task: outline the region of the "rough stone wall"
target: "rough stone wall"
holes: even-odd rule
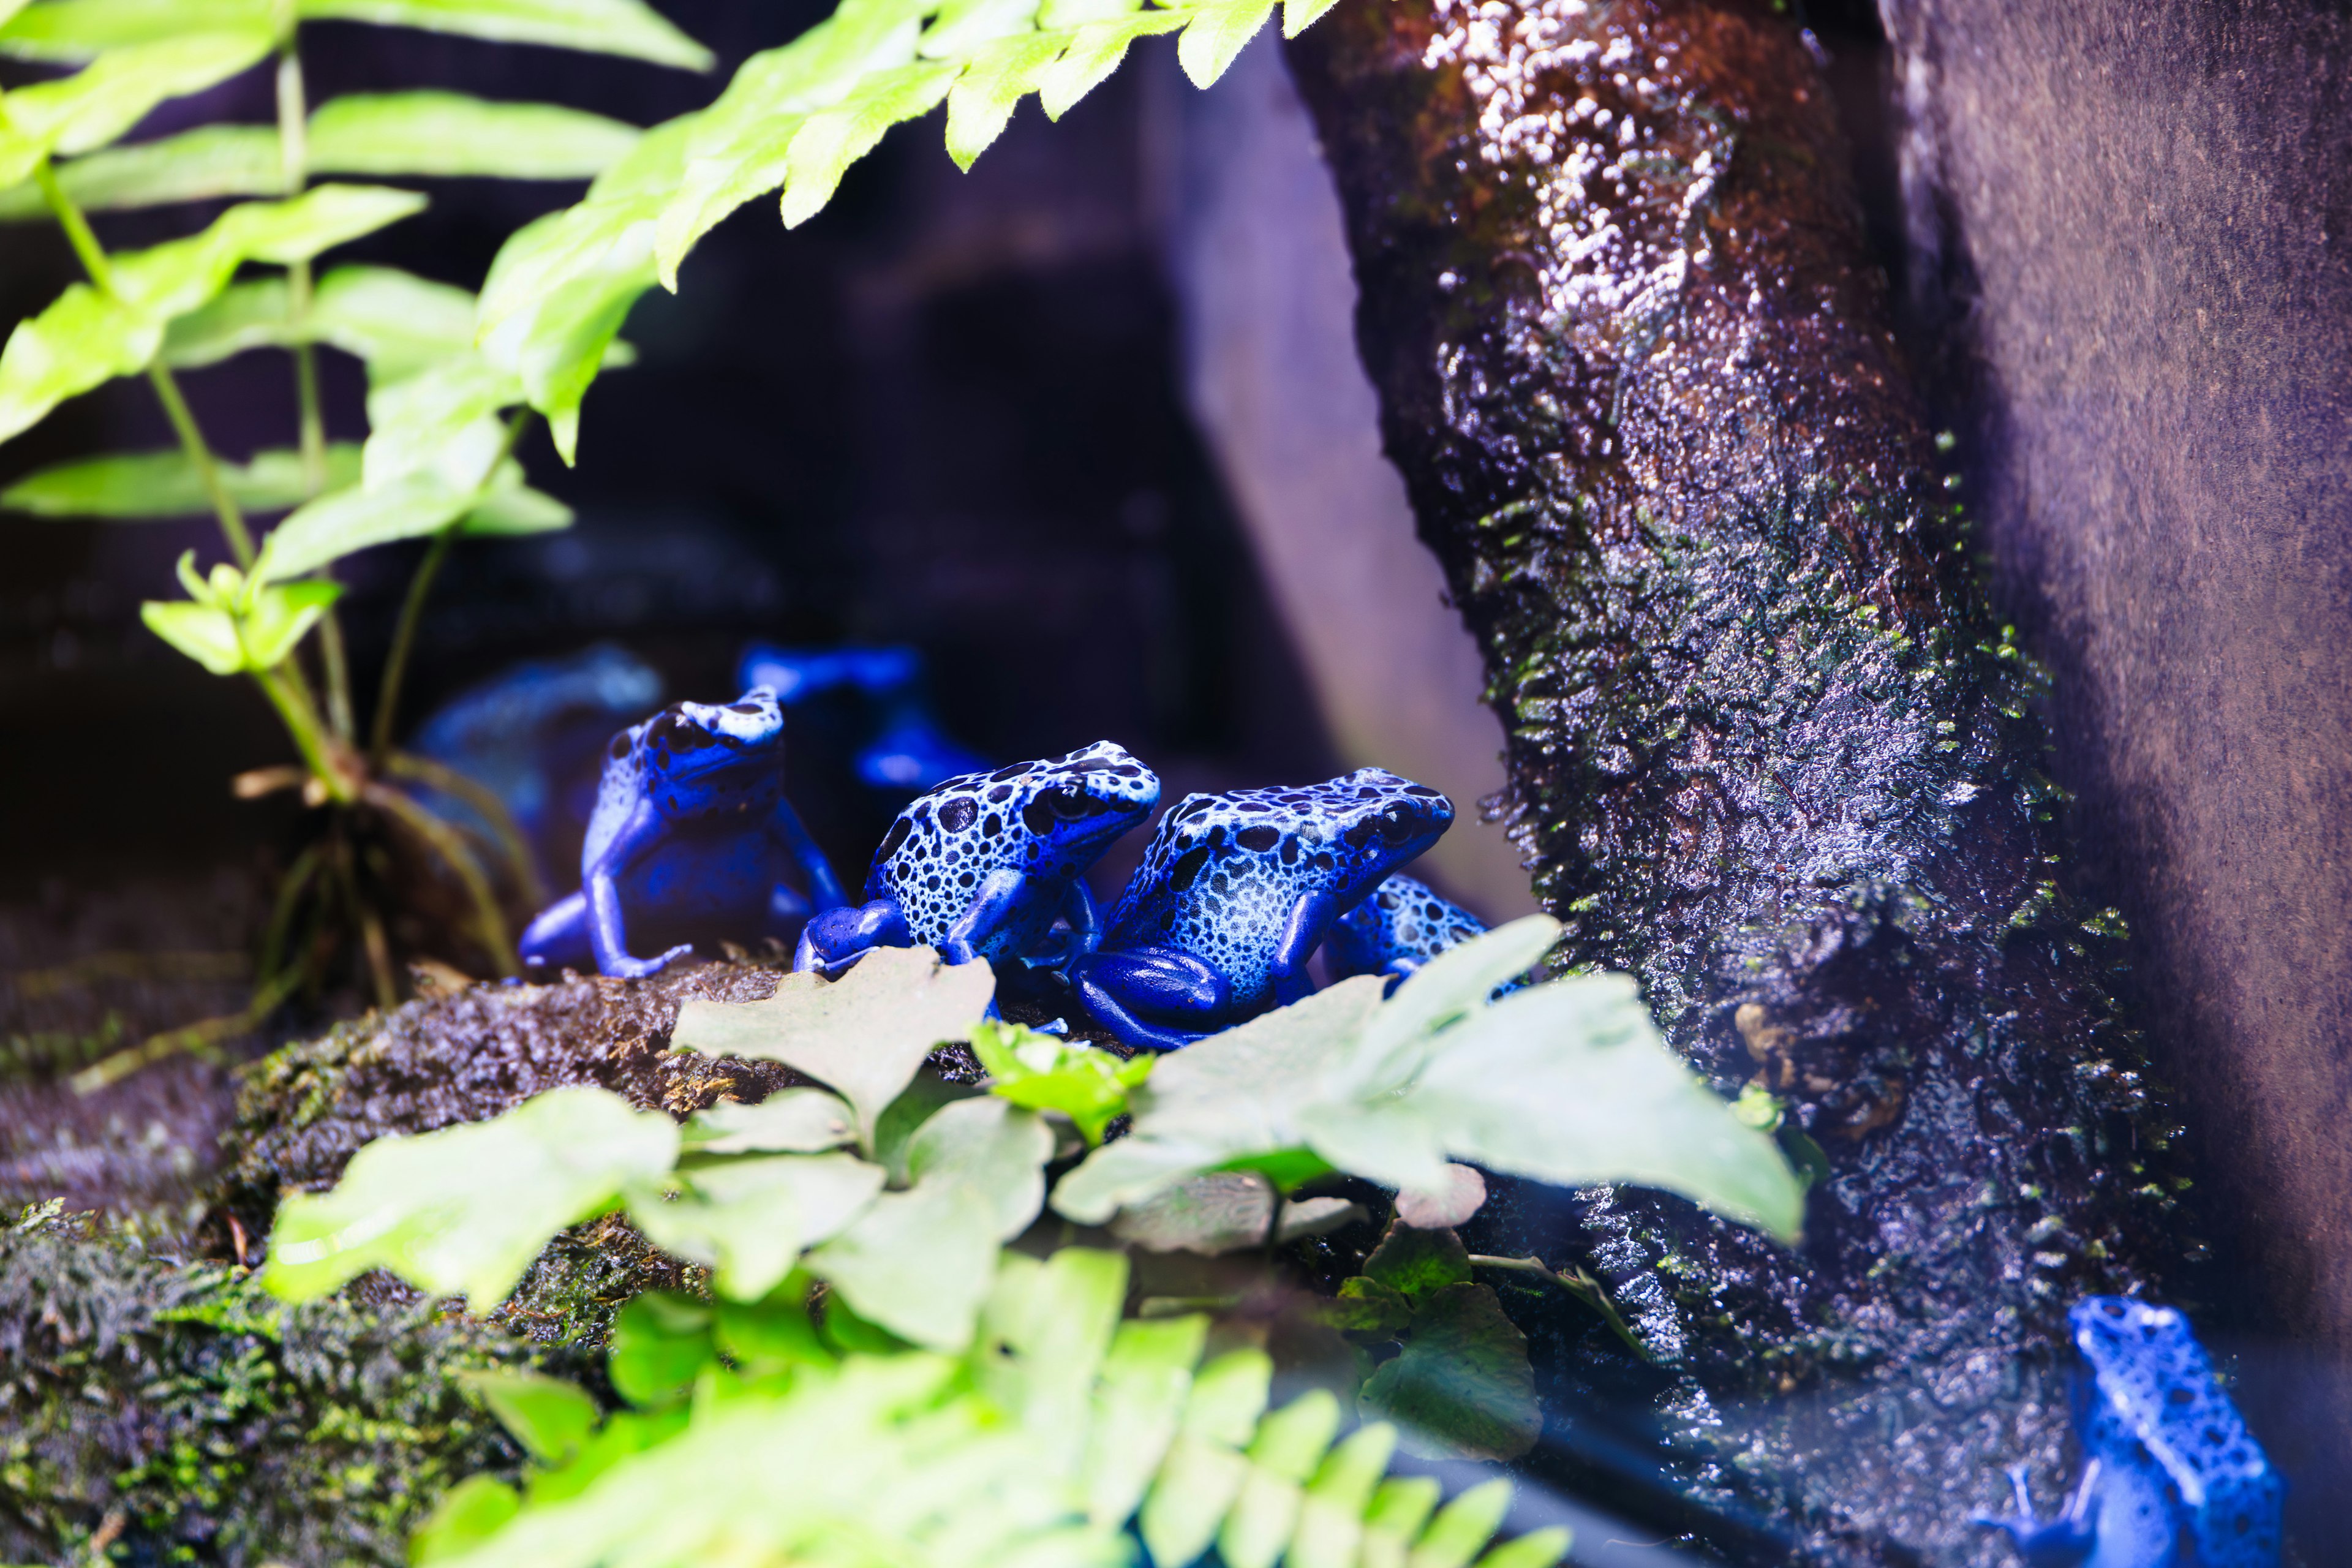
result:
[[[1759,1560],[1995,1562],[2007,1552],[1969,1518],[2001,1505],[2003,1463],[2028,1462],[2048,1502],[2068,1472],[2059,1314],[2083,1292],[2142,1287],[2187,1251],[2160,1152],[2175,1131],[2141,1081],[2137,1042],[2106,1004],[2107,922],[2067,894],[2032,707],[2039,673],[1990,617],[1874,268],[1864,262],[1843,147],[1819,70],[1792,23],[1758,3],[1420,0],[1338,8],[1291,53],[1339,183],[1360,289],[1360,346],[1382,401],[1385,443],[1488,664],[1491,700],[1509,729],[1514,829],[1577,959],[1633,970],[1676,1044],[1727,1089],[1759,1073],[1827,1155],[1801,1255],[1783,1254],[1667,1201],[1626,1195],[1583,1211],[1582,1245],[1675,1382],[1656,1398],[1669,1448],[1688,1456],[1685,1492],[1751,1521]]]
[[[2192,1109],[2198,1171],[2221,1252],[2217,1303],[2246,1335],[2241,1396],[2295,1480],[2289,1510],[2337,1532],[2352,1484],[2352,12],[2312,0],[2221,4],[2106,0],[1994,5],[1885,0],[1903,110],[1913,297],[1925,334],[1947,334],[1946,374],[1937,379],[2000,565],[2000,601],[2054,671],[2055,776],[2076,793],[2086,869],[2128,916],[2158,1067]]]

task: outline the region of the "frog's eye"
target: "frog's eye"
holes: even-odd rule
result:
[[[630,742],[628,734],[625,731],[614,736],[612,741],[607,754],[615,761],[624,758],[629,753]]]

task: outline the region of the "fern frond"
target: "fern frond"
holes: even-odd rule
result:
[[[675,291],[682,261],[719,223],[751,201],[774,194],[785,226],[800,226],[826,206],[849,166],[870,152],[890,128],[947,104],[947,150],[966,169],[1003,133],[1021,100],[1034,94],[1056,120],[1116,70],[1137,38],[1174,33],[1185,73],[1203,89],[1218,79],[1271,16],[1276,0],[845,0],[834,15],[789,43],[749,58],[711,106],[658,127],[599,180],[580,205],[523,230],[508,242],[484,290],[480,329],[486,351],[522,380],[568,462],[574,457],[579,405],[608,342],[636,299],[656,281]],[[1336,0],[1285,0],[1285,34],[1294,36]]]

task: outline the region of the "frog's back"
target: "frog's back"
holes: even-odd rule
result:
[[[2179,1311],[2123,1298],[2093,1296],[2079,1303],[2069,1315],[2077,1345],[2091,1367],[2095,1389],[2095,1409],[2084,1433],[2085,1445],[2105,1465],[2145,1467],[2147,1485],[2160,1487],[2178,1499],[2181,1523],[2196,1549],[2196,1568],[2275,1568],[2280,1560],[2283,1482],[2216,1376],[2211,1363]]]

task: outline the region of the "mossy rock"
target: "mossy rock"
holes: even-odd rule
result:
[[[407,1535],[448,1485],[474,1472],[516,1475],[522,1456],[454,1374],[490,1366],[530,1366],[572,1377],[589,1370],[581,1353],[531,1343],[501,1328],[414,1301],[371,1300],[367,1290],[292,1308],[266,1294],[250,1270],[152,1252],[125,1229],[90,1215],[62,1215],[54,1203],[0,1230],[0,1560],[13,1563],[404,1563]]]

